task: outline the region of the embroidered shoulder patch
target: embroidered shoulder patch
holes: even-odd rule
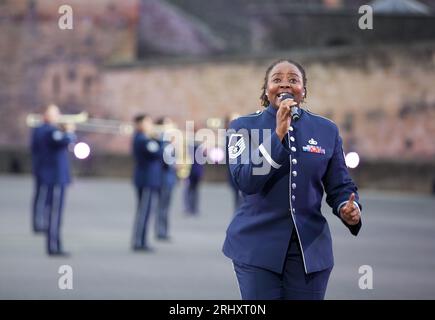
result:
[[[230,159],[234,159],[238,157],[242,154],[246,147],[243,135],[241,134],[232,134],[229,139],[228,148],[229,157]]]
[[[62,140],[63,136],[63,133],[61,131],[57,130],[53,132],[52,135],[53,140],[58,141]]]
[[[152,140],[148,142],[146,147],[148,151],[153,153],[157,152],[159,148],[159,144],[155,141]]]

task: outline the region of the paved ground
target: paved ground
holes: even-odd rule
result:
[[[134,212],[134,199],[133,190],[128,180],[102,179],[77,179],[67,195],[67,204],[64,223],[64,245],[73,255],[69,258],[50,258],[44,254],[44,237],[30,233],[30,199],[32,191],[32,180],[26,176],[0,176],[0,299],[168,299],[239,299],[238,289],[230,261],[222,255],[220,251],[227,225],[231,217],[231,193],[224,184],[205,184],[201,191],[201,215],[196,218],[184,217],[181,208],[181,187],[177,188],[174,198],[171,226],[173,241],[169,243],[151,242],[156,249],[154,254],[132,253],[129,248]],[[324,212],[329,221],[333,235],[336,265],[331,276],[326,299],[435,299],[435,197],[393,193],[383,193],[366,190],[361,193],[364,205],[364,225],[359,237],[354,239],[325,206]],[[58,285],[58,267],[68,263],[73,269],[73,290],[59,290]],[[359,269],[364,264],[373,268],[373,290],[362,290],[358,287]]]

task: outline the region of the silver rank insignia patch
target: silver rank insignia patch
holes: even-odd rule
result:
[[[317,141],[316,141],[312,138],[307,142],[311,145],[317,145]]]
[[[229,157],[230,159],[234,159],[241,155],[245,149],[246,147],[243,135],[241,134],[232,134],[229,139],[228,148]]]
[[[159,144],[155,141],[152,140],[147,143],[146,147],[148,151],[154,153],[158,151],[159,149]]]

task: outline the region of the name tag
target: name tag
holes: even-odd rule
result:
[[[325,148],[324,150],[321,146],[305,145],[307,146],[303,146],[302,149],[305,152],[307,152],[320,154],[324,154],[326,153]]]

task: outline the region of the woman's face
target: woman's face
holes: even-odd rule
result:
[[[299,104],[303,100],[304,94],[304,86],[302,74],[296,66],[286,61],[279,63],[272,68],[269,74],[267,82],[266,91],[267,96],[269,101],[273,106],[278,107],[280,102],[279,95],[282,93],[289,93],[293,94],[295,101]]]

